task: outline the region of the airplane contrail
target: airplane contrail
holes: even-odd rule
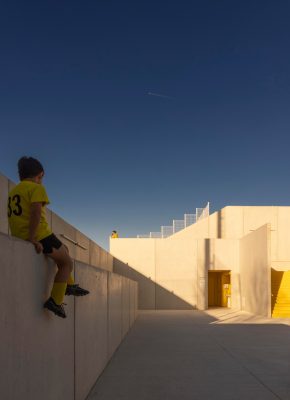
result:
[[[165,98],[172,99],[172,97],[165,95],[151,92],[147,92],[147,95],[152,96],[160,97]]]

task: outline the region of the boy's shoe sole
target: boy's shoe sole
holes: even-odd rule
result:
[[[45,302],[43,307],[46,308],[51,311],[56,315],[62,318],[66,318],[67,317],[65,311],[63,307],[63,305],[57,305],[54,301],[52,297],[51,297]]]
[[[87,290],[80,287],[79,286],[78,284],[74,284],[72,285],[67,285],[66,292],[65,294],[67,295],[80,296],[84,296],[89,294],[90,292]]]

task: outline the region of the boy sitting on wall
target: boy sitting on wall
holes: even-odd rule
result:
[[[52,232],[49,227],[46,218],[45,206],[50,203],[44,186],[42,185],[42,181],[44,174],[44,169],[39,161],[31,157],[22,157],[18,162],[18,170],[20,183],[10,191],[8,198],[8,217],[11,234],[17,237],[31,242],[34,246],[37,253],[43,253],[55,261],[58,268],[54,281],[54,284],[49,299],[44,303],[44,307],[51,311],[59,317],[66,318],[66,314],[62,303],[65,295],[83,296],[89,294],[89,292],[75,284],[71,274],[73,267],[73,263],[66,247]]]

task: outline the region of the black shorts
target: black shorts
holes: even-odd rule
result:
[[[62,245],[63,244],[53,233],[45,238],[39,241],[42,244],[43,248],[43,254],[49,254],[53,252],[53,248],[55,249],[59,249]]]

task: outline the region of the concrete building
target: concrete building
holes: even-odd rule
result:
[[[114,257],[114,271],[137,280],[139,284],[139,309],[195,309],[204,310],[211,306],[230,307],[237,310],[244,310],[259,315],[277,317],[290,317],[290,207],[266,206],[228,206],[210,215],[166,238],[120,238],[110,240],[110,252]]]

